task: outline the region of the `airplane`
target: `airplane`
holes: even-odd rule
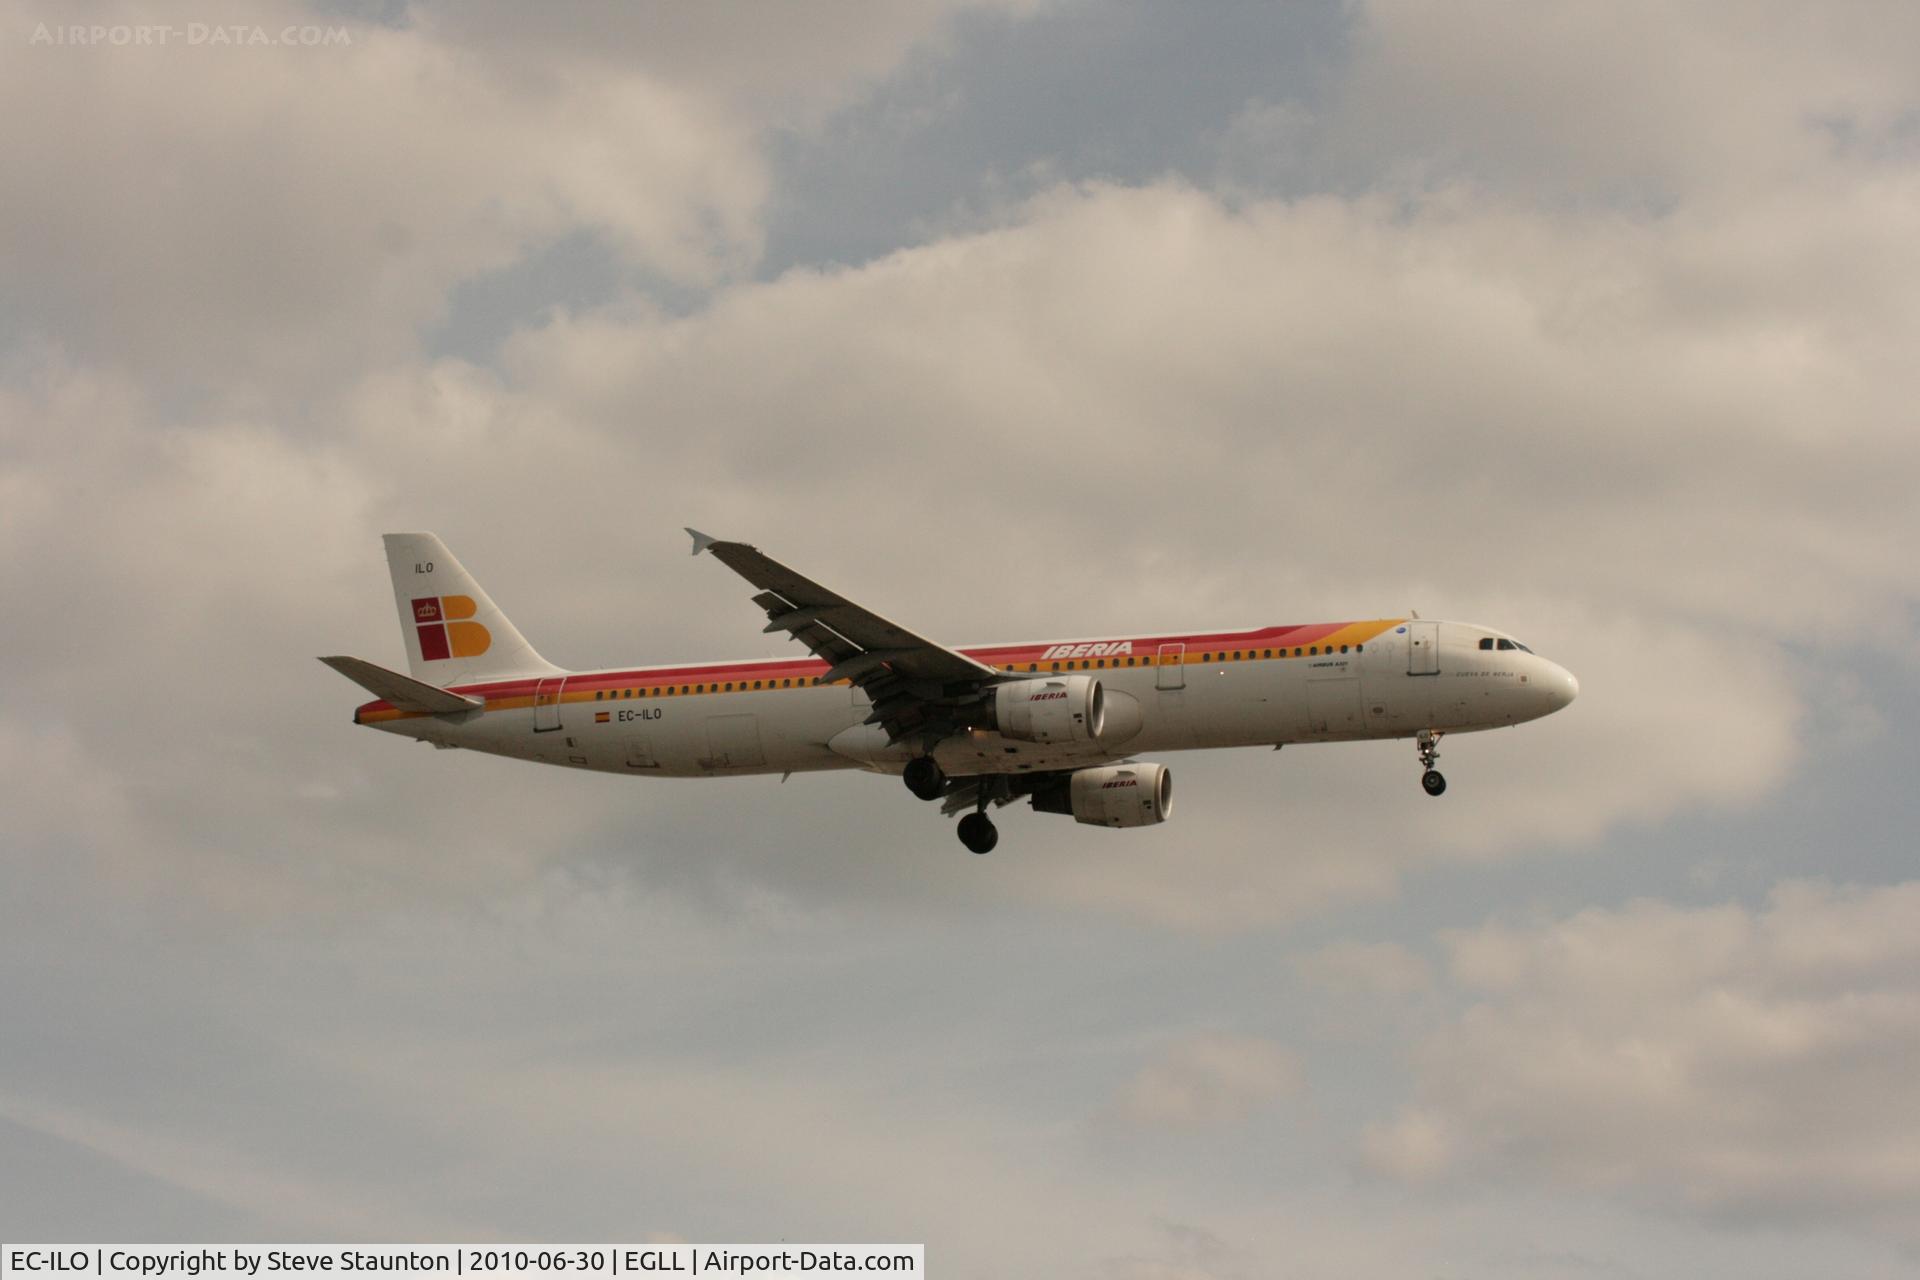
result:
[[[805,656],[582,671],[564,670],[541,657],[437,536],[428,532],[383,537],[411,674],[343,655],[319,659],[376,696],[355,709],[353,723],[431,743],[578,769],[647,777],[731,777],[852,768],[899,776],[915,798],[941,804],[967,850],[987,854],[999,839],[989,811],[1025,798],[1034,810],[1113,828],[1155,825],[1172,816],[1172,772],[1140,755],[1189,749],[1412,738],[1426,794],[1438,797],[1448,785],[1435,766],[1442,735],[1508,727],[1558,711],[1578,696],[1576,677],[1504,632],[1479,625],[1404,617],[1208,631],[947,647],[883,618],[745,544],[690,530],[694,555],[709,554],[746,580],[767,620],[762,632],[798,642]]]

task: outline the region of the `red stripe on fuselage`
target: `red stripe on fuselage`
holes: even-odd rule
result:
[[[1344,629],[1366,623],[1336,622],[1271,627],[1247,631],[1041,642],[961,648],[958,652],[994,668],[1036,664],[1036,675],[1047,675],[1052,662],[1157,656],[1162,646],[1184,645],[1189,661],[1197,652],[1307,646]],[[741,679],[812,679],[827,670],[827,663],[811,657],[798,659],[749,660],[691,666],[643,668],[565,674],[567,694],[657,685],[691,685]],[[542,680],[560,680],[561,676],[450,686],[451,691],[489,701],[531,697]],[[1052,649],[1081,644],[1132,645],[1131,653],[1042,658]],[[362,713],[392,709],[383,699],[359,707]],[[1383,631],[1400,620],[1378,620]]]

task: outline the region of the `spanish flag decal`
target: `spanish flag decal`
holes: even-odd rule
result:
[[[597,712],[595,715],[595,723],[610,723],[610,713],[606,712]]]
[[[474,600],[468,596],[450,595],[412,599],[413,614],[423,659],[428,661],[475,657],[486,653],[491,644],[491,634],[484,625],[471,620],[477,611]]]

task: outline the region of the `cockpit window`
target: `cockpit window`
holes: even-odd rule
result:
[[[1480,639],[1478,647],[1482,650],[1492,650],[1494,647],[1494,641],[1492,637],[1484,637]]]
[[[1502,638],[1497,641],[1497,648],[1500,650],[1511,650],[1517,647],[1515,643],[1508,639]]]

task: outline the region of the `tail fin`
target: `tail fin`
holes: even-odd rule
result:
[[[541,657],[435,534],[423,532],[385,534],[384,541],[411,674],[418,680],[440,687],[520,675],[543,674],[559,670]]]

